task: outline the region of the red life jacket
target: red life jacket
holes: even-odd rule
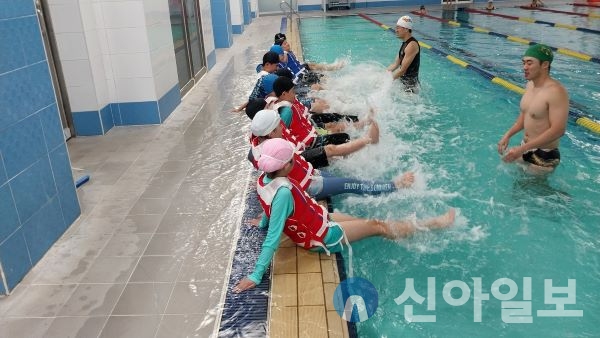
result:
[[[286,219],[283,232],[295,243],[307,249],[318,247],[325,247],[324,240],[328,230],[329,223],[327,210],[301,190],[298,185],[293,179],[289,179],[285,177],[279,177],[273,180],[268,184],[263,184],[264,173],[258,177],[257,186],[257,191],[260,203],[267,216],[271,217],[271,203],[277,191],[280,187],[287,187],[291,190],[293,199],[294,206],[293,213]]]
[[[313,168],[312,164],[306,161],[300,154],[294,153],[294,163],[293,168],[288,175],[291,178],[298,182],[302,190],[306,191],[310,184],[312,180]],[[250,140],[251,144],[251,149],[253,156],[253,166],[258,170],[258,164],[257,160],[260,156],[261,152],[261,145],[258,137],[252,135]]]
[[[298,141],[302,143],[307,147],[311,147],[317,134],[316,130],[312,124],[309,119],[310,115],[307,108],[299,101],[295,99],[292,105],[292,117],[289,129],[292,134],[296,137]]]

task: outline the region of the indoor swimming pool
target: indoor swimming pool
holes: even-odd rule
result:
[[[403,94],[400,83],[392,83],[385,69],[398,53],[400,41],[394,34],[359,16],[304,18],[299,22],[304,59],[322,63],[343,59],[349,63],[342,70],[328,74],[327,89],[317,95],[330,100],[334,111],[366,113],[369,105],[375,106],[382,133],[380,144],[335,162],[333,168],[337,173],[368,178],[391,178],[406,170],[415,171],[417,178],[414,188],[384,196],[347,196],[334,199],[334,209],[360,216],[393,219],[434,216],[452,206],[458,209],[456,225],[447,231],[420,232],[411,238],[395,241],[373,238],[353,243],[353,275],[371,281],[378,293],[378,309],[372,317],[356,325],[359,337],[430,336],[597,336],[600,317],[600,243],[598,239],[600,207],[600,136],[570,120],[561,142],[561,164],[549,178],[533,177],[514,164],[502,163],[495,145],[518,116],[520,95],[493,83],[472,70],[464,68],[425,48],[421,48],[420,94]],[[412,14],[414,22],[413,36],[420,41],[521,87],[525,84],[520,62],[527,45]],[[468,12],[432,10],[429,15],[593,56],[600,57],[600,35]],[[596,121],[600,120],[600,67],[598,63],[555,53],[550,73],[569,90],[572,108]],[[600,19],[506,8],[494,12],[600,30]],[[413,279],[415,292],[426,299],[420,303],[412,299],[396,302],[404,292],[409,279]],[[399,16],[407,13],[366,15],[392,28]],[[565,310],[580,310],[584,312],[557,312],[554,317],[543,310],[552,310],[562,301]],[[511,308],[524,308],[516,318],[502,317]],[[433,316],[428,321],[407,315],[407,305],[413,305],[413,315]],[[563,298],[570,279],[574,298]],[[510,139],[513,146],[520,142],[521,133]],[[572,6],[565,5],[556,9],[574,11]]]

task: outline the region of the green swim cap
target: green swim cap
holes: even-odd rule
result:
[[[553,60],[553,53],[551,49],[547,46],[540,44],[534,44],[527,49],[524,55],[525,56],[532,57],[537,59],[541,62],[546,61],[548,60],[550,64]]]

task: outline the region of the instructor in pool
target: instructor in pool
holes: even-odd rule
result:
[[[560,161],[559,143],[561,136],[565,133],[569,108],[569,99],[567,91],[560,82],[550,77],[549,72],[553,57],[552,49],[544,45],[536,44],[528,48],[522,59],[525,77],[528,81],[520,103],[520,113],[516,121],[498,142],[498,152],[502,155],[505,162],[511,162],[515,161],[524,162],[527,166],[528,171],[536,173],[551,172],[559,165]],[[520,130],[524,130],[524,136],[520,145],[507,149],[510,138]]]
[[[387,70],[391,72],[393,79],[400,79],[404,85],[407,92],[417,92],[418,90],[419,81],[418,76],[420,64],[420,47],[418,42],[412,35],[413,22],[411,16],[403,16],[398,19],[395,30],[396,34],[403,42],[400,48],[398,55],[395,59],[394,63],[388,66]]]

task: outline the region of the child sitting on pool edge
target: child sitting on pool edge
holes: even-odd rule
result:
[[[258,167],[265,172],[257,179],[257,190],[265,215],[257,226],[263,228],[268,226],[268,231],[259,257],[252,274],[239,281],[233,289],[236,294],[252,288],[259,284],[278,247],[283,232],[297,245],[314,252],[336,253],[341,251],[344,243],[348,246],[350,242],[373,236],[380,236],[392,239],[406,237],[423,228],[430,229],[444,228],[453,224],[455,217],[455,210],[451,209],[444,214],[427,220],[418,220],[414,223],[410,221],[384,221],[372,219],[363,219],[339,213],[330,213],[301,190],[297,182],[286,177],[293,168],[294,147],[288,142],[282,139],[270,139],[263,142],[261,155],[258,161]]]

